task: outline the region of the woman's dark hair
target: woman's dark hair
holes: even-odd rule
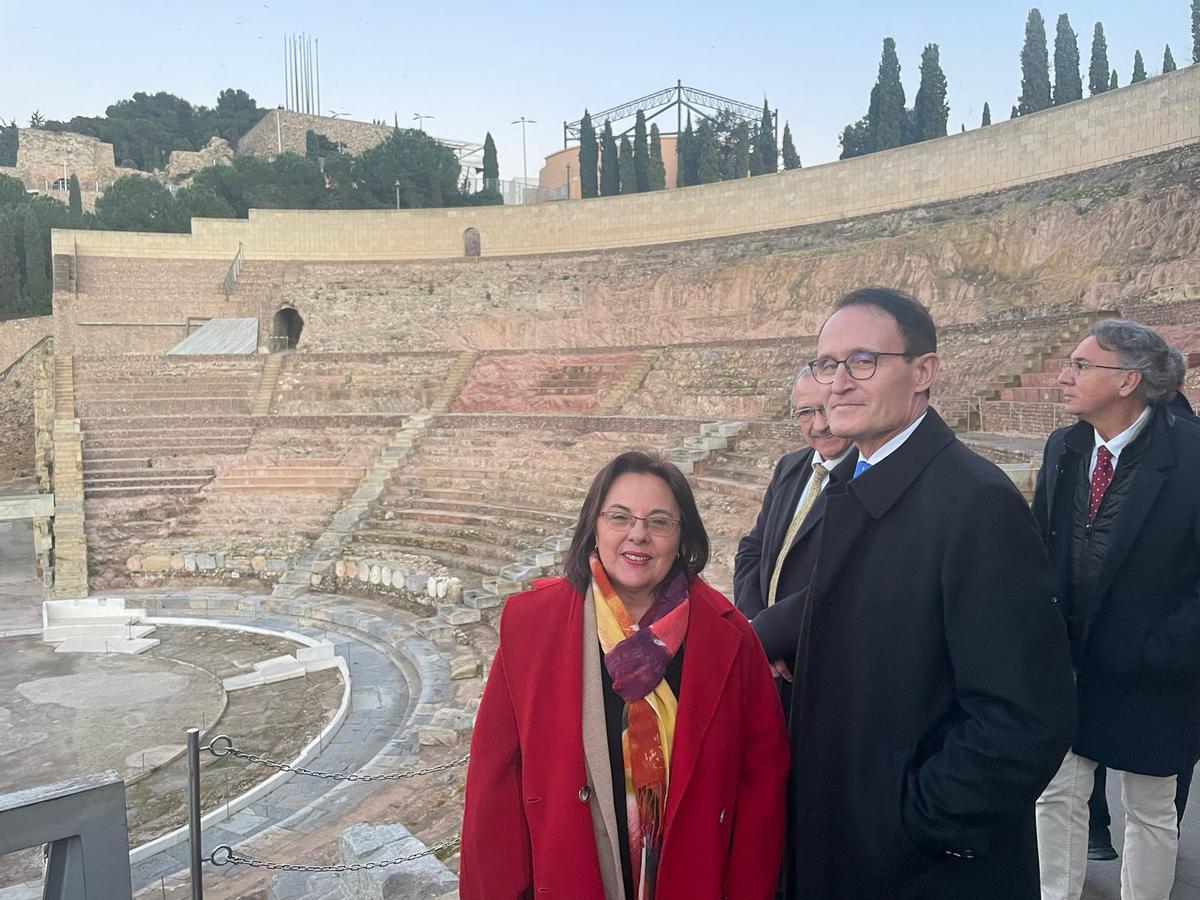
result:
[[[709,558],[709,540],[699,514],[691,487],[683,473],[673,463],[640,451],[627,451],[614,458],[595,476],[581,508],[575,532],[564,562],[564,575],[581,595],[585,593],[592,580],[589,558],[596,545],[596,529],[600,511],[613,483],[619,476],[629,473],[654,475],[663,480],[668,486],[680,511],[680,536],[679,557],[676,563],[691,580],[703,570]]]

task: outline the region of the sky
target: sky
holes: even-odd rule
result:
[[[497,143],[502,179],[522,176],[522,127],[511,123],[523,116],[537,123],[526,126],[528,173],[535,178],[544,156],[562,147],[562,122],[642,96],[677,82],[760,106],[765,96],[790,128],[805,166],[837,159],[840,128],[865,114],[884,36],[895,38],[909,106],[916,94],[923,45],[937,42],[949,87],[950,131],[978,126],[985,100],[995,120],[1006,118],[1020,91],[1019,57],[1029,5],[1013,2],[895,2],[789,3],[639,2],[574,3],[518,2],[488,4],[283,0],[213,0],[203,5],[60,1],[50,9],[28,1],[0,0],[0,118],[26,125],[33,110],[53,119],[102,114],[106,106],[137,91],[166,91],[210,107],[224,87],[244,88],[265,108],[284,103],[283,35],[304,32],[319,39],[322,109],[360,120],[385,119],[411,125],[414,113],[426,114],[425,130],[436,136],[481,142],[489,130]],[[1057,15],[1065,11],[1078,35],[1085,92],[1093,25],[1101,20],[1121,86],[1128,83],[1135,49],[1141,49],[1149,75],[1159,72],[1166,43],[1181,67],[1191,60],[1189,0],[1091,0],[1042,9],[1052,58]]]

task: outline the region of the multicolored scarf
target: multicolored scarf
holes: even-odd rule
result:
[[[591,566],[599,637],[604,654],[604,663],[618,695],[626,701],[621,725],[628,832],[635,897],[630,900],[653,900],[663,835],[670,767],[678,701],[664,677],[666,668],[683,643],[688,628],[689,606],[686,575],[680,570],[670,581],[639,624],[634,622],[610,582],[597,554],[591,556]]]

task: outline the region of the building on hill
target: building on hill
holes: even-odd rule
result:
[[[101,141],[94,137],[68,132],[59,132],[36,128],[20,128],[18,132],[18,151],[15,167],[0,167],[0,174],[20,178],[29,192],[49,195],[66,204],[68,200],[68,181],[72,173],[79,178],[84,209],[94,210],[96,197],[109,185],[125,175],[149,175],[135,168],[117,165],[112,144]]]

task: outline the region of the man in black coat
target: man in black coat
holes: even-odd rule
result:
[[[752,623],[770,659],[794,657],[789,727],[793,750],[784,896],[809,900],[941,898],[948,900],[1035,900],[1039,889],[1033,805],[1069,746],[1075,723],[1074,690],[1065,628],[1052,603],[1053,578],[1032,517],[1018,490],[998,468],[965,448],[929,405],[929,392],[938,370],[935,327],[925,308],[904,293],[869,287],[844,296],[821,330],[813,374],[832,390],[827,406],[831,429],[853,440],[860,455],[853,480],[829,486],[818,535],[815,570],[808,588],[757,614]]]
[[[1078,424],[1055,432],[1048,440],[1034,500],[1034,511],[1051,555],[1077,673],[1080,725],[1072,749],[1037,806],[1043,894],[1047,900],[1079,898],[1085,877],[1088,822],[1087,801],[1097,763],[1121,775],[1126,821],[1121,896],[1167,898],[1173,883],[1178,841],[1176,806],[1177,773],[1188,770],[1200,754],[1200,472],[1200,426],[1166,409],[1178,383],[1170,349],[1155,331],[1138,323],[1109,320],[1098,323],[1073,353],[1060,375],[1066,409],[1081,418]]]
[[[830,389],[813,378],[811,367],[806,366],[798,373],[792,392],[792,416],[808,446],[784,455],[777,465],[753,529],[741,539],[735,559],[734,580],[735,606],[751,619],[782,597],[792,596],[806,588],[812,574],[815,539],[811,538],[822,515],[825,488],[852,475],[857,454],[848,439],[831,434],[824,406]],[[792,656],[771,660],[776,675],[790,682]]]

